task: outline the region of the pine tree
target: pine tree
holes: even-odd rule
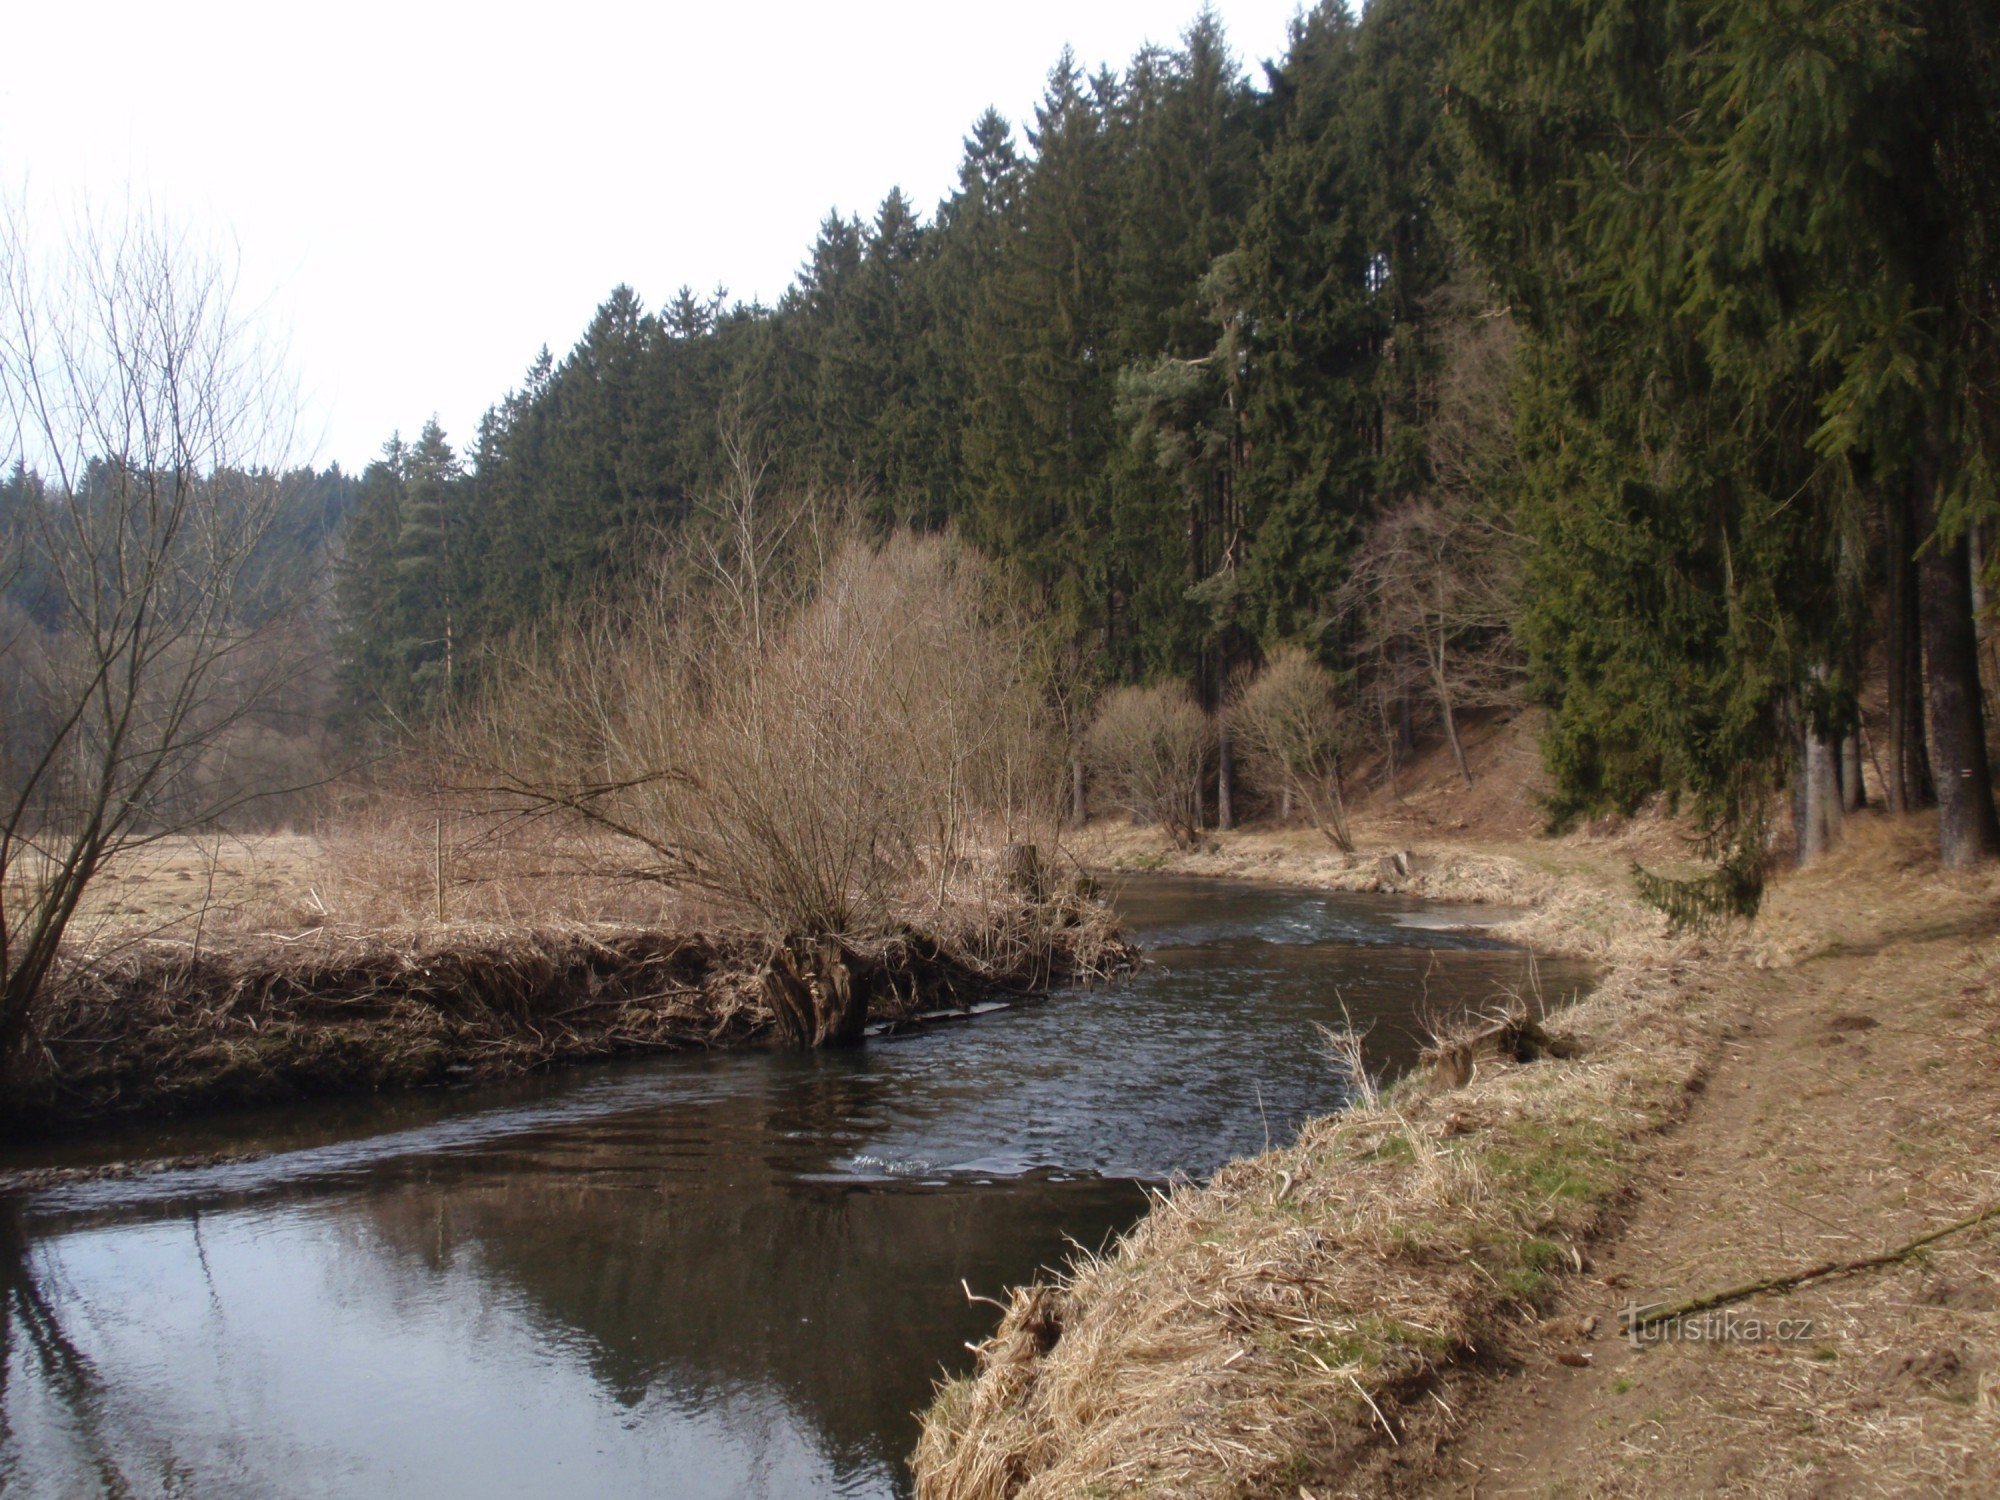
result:
[[[383,456],[364,470],[351,514],[343,531],[341,557],[336,572],[336,595],[344,625],[339,644],[343,726],[356,734],[386,707],[405,703],[393,650],[398,628],[400,609],[394,564],[402,529],[402,507],[408,450],[397,434],[384,445]]]
[[[461,574],[466,558],[462,531],[463,471],[435,417],[428,422],[402,462],[397,529],[390,559],[391,588],[388,599],[395,631],[390,649],[408,710],[419,710],[449,698],[455,690],[463,644],[460,634],[464,606]]]

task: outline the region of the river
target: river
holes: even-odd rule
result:
[[[839,1054],[675,1057],[579,1068],[512,1085],[292,1107],[0,1154],[0,1169],[257,1149],[257,1159],[0,1195],[0,1493],[28,1495],[885,1497],[908,1493],[904,1461],[936,1375],[964,1369],[996,1314],[960,1286],[990,1296],[1113,1236],[1144,1211],[1142,1184],[1206,1175],[1225,1160],[1290,1140],[1300,1120],[1343,1101],[1313,1025],[1353,1016],[1379,1065],[1393,1071],[1413,1058],[1427,1014],[1483,1003],[1529,977],[1527,954],[1434,925],[1453,916],[1411,900],[1143,875],[1112,892],[1149,964],[1129,981],[888,1036]],[[1552,1000],[1586,982],[1580,968],[1542,960],[1538,982]]]

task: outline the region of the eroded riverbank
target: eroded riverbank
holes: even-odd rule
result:
[[[497,1081],[567,1064],[633,1054],[761,1047],[778,1040],[769,984],[776,944],[749,932],[678,932],[627,924],[576,925],[234,935],[197,952],[182,942],[135,941],[98,960],[63,964],[38,1007],[36,1044],[10,1080],[1,1122],[16,1139],[122,1120],[389,1090]],[[1102,905],[1072,891],[1039,902],[994,900],[937,936],[911,931],[842,947],[846,981],[877,1022],[893,1024],[923,1011],[1106,978],[1134,960]]]

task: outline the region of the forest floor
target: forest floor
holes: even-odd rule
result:
[[[1600,991],[1546,1024],[1582,1043],[1580,1059],[1485,1064],[1465,1087],[1419,1076],[1374,1107],[1308,1125],[1298,1143],[1171,1195],[1121,1248],[1044,1293],[1020,1294],[972,1378],[942,1392],[916,1465],[926,1499],[1077,1494],[1579,1496],[2000,1494],[2000,1220],[1945,1238],[1894,1264],[1742,1299],[1636,1344],[1622,1332],[1626,1310],[1704,1295],[1826,1262],[1871,1257],[2000,1202],[2000,874],[1937,869],[1929,820],[1858,815],[1832,859],[1774,881],[1757,922],[1700,938],[1675,937],[1631,898],[1630,863],[1678,864],[1686,846],[1663,818],[1539,838],[1526,731],[1500,725],[1481,734],[1473,786],[1418,766],[1405,791],[1358,808],[1354,855],[1302,830],[1249,829],[1173,853],[1144,831],[1100,823],[1073,850],[1086,863],[1354,889],[1390,882],[1417,894],[1505,903],[1525,913],[1502,934],[1602,963]],[[1381,866],[1389,849],[1414,855],[1408,877]]]

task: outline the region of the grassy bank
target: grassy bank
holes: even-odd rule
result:
[[[183,937],[131,936],[65,960],[39,1007],[35,1050],[10,1088],[3,1116],[16,1137],[100,1121],[348,1093],[494,1080],[560,1064],[636,1053],[770,1045],[778,1038],[765,980],[776,945],[752,930],[653,922],[466,923],[395,927],[319,926],[295,933],[226,929],[195,946]],[[986,894],[976,902],[944,908],[929,925],[845,943],[845,965],[873,1020],[894,1023],[920,1012],[1102,975],[1131,962],[1105,908],[1072,892],[1036,901]]]
[[[940,1390],[915,1460],[920,1494],[940,1500],[1011,1496],[1287,1494],[1352,1473],[1360,1453],[1388,1443],[1439,1368],[1478,1356],[1493,1327],[1539,1301],[1616,1208],[1644,1139],[1676,1118],[1706,1065],[1710,954],[1666,935],[1660,922],[1607,881],[1494,852],[1423,850],[1402,886],[1443,900],[1500,902],[1527,909],[1505,932],[1551,950],[1589,955],[1609,965],[1598,990],[1550,1024],[1580,1046],[1578,1058],[1516,1065],[1484,1059],[1461,1089],[1413,1077],[1376,1102],[1309,1123],[1293,1146],[1226,1167],[1208,1186],[1174,1190],[1106,1257],[1082,1259],[1062,1283],[1019,1291],[972,1375]],[[1290,834],[1243,835],[1168,857],[1123,831],[1102,835],[1094,850],[1101,862],[1353,889],[1380,887],[1378,859],[1320,850]]]

